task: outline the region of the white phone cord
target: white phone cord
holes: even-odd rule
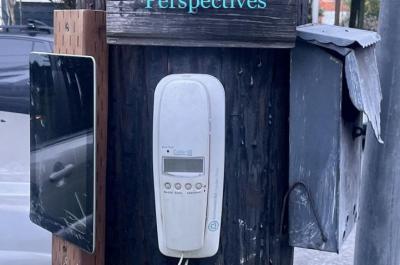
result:
[[[180,259],[178,263],[178,265],[181,265],[183,260],[184,255],[182,251],[182,253]]]
[[[182,252],[180,259],[178,263],[178,265],[181,265],[183,261],[184,254]],[[185,263],[184,264],[184,265],[188,265],[189,263],[189,259],[186,259]]]

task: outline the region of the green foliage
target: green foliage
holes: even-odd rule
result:
[[[365,5],[365,16],[371,16],[378,17],[379,15],[379,11],[380,1],[378,0],[366,0]]]
[[[365,0],[365,6],[364,13],[365,11],[364,20],[364,28],[369,30],[373,30],[376,31],[378,26],[379,13],[380,5],[380,0]]]

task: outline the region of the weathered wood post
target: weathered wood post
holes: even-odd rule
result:
[[[374,138],[372,132],[368,129],[363,167],[363,184],[361,189],[360,208],[360,215],[357,227],[355,258],[355,265],[392,265],[400,263],[400,213],[400,198],[399,194],[400,184],[400,166],[399,162],[400,156],[400,144],[399,140],[400,130],[400,124],[399,120],[400,110],[400,53],[399,48],[400,22],[398,15],[400,8],[400,2],[396,0],[382,0],[379,22],[379,32],[383,38],[377,51],[378,63],[380,71],[383,97],[382,106],[382,137],[385,143],[380,145]]]
[[[353,28],[363,28],[364,20],[364,18],[365,0],[353,0],[351,3],[350,17],[349,26]]]
[[[288,137],[290,48],[294,46],[296,21],[304,21],[308,12],[302,12],[300,18],[296,17],[297,9],[304,11],[304,1],[270,0],[267,8],[262,10],[230,9],[222,10],[198,9],[196,14],[188,14],[186,10],[144,9],[145,1],[107,1],[107,29],[110,48],[109,62],[110,76],[107,176],[106,265],[144,264],[152,265],[167,264],[176,264],[179,260],[164,256],[158,251],[153,183],[152,156],[152,123],[154,91],[158,82],[166,75],[176,73],[199,73],[212,75],[219,79],[225,88],[226,98],[226,131],[225,176],[221,239],[219,251],[213,258],[191,260],[191,264],[271,264],[292,265],[293,253],[286,234],[280,235],[281,213],[284,209],[283,198],[288,189]]]

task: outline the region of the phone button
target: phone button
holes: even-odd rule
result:
[[[180,190],[181,188],[181,184],[179,183],[175,183],[175,188],[176,190]]]
[[[202,183],[196,183],[195,187],[197,187],[195,188],[199,190],[202,189],[203,186]]]
[[[186,190],[191,190],[192,189],[192,185],[190,183],[186,183],[185,186]]]
[[[171,190],[171,186],[172,187],[170,183],[169,184],[168,182],[164,184],[165,188],[169,190],[170,188]]]

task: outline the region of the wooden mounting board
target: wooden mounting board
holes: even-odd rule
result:
[[[147,7],[147,0],[108,0],[107,5],[107,32],[109,44],[120,44],[158,46],[218,47],[270,48],[294,48],[296,36],[297,8],[297,2],[292,0],[268,0],[266,9],[235,8],[217,9],[211,8],[207,9],[199,8],[195,14],[189,13],[187,9],[172,8],[159,8],[156,4],[151,9]]]
[[[107,128],[108,94],[108,49],[106,41],[106,16],[104,11],[82,10],[56,10],[54,13],[54,36],[55,42],[54,53],[69,54],[94,56],[96,63],[96,92],[97,100],[96,123],[97,121],[96,164],[97,179],[96,186],[96,245],[94,254],[89,254],[83,251],[59,237],[53,236],[52,253],[52,265],[104,265],[105,235],[105,207],[106,203],[105,198],[106,174]]]

